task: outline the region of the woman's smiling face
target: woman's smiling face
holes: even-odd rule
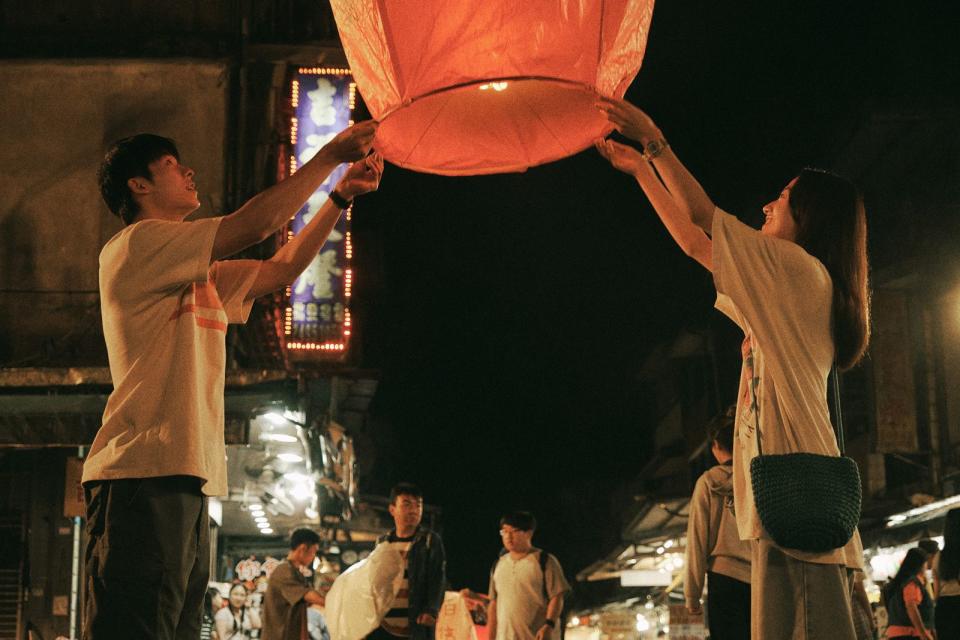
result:
[[[790,190],[798,179],[794,178],[784,188],[777,198],[763,207],[765,219],[761,229],[762,234],[794,242],[796,241],[797,225],[789,201]]]

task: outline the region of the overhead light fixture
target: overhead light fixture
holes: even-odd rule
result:
[[[278,426],[286,424],[287,422],[286,418],[282,415],[280,413],[271,411],[263,415],[267,420],[273,424]]]
[[[268,518],[264,516],[259,516],[254,518],[255,522],[261,523],[265,523],[268,522]]]
[[[295,443],[298,441],[297,437],[289,434],[269,433],[261,433],[259,437],[260,441],[268,441],[282,443]]]
[[[281,453],[277,455],[278,459],[285,462],[296,463],[303,462],[303,457],[297,454],[293,453]]]
[[[273,529],[269,528],[264,528],[266,529],[261,529],[261,534],[268,535],[272,534],[274,533]]]

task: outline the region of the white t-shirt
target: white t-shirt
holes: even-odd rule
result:
[[[764,454],[805,452],[831,456],[840,455],[826,400],[827,380],[834,358],[831,318],[833,281],[824,265],[795,243],[761,234],[720,209],[715,209],[712,228],[713,274],[717,290],[716,307],[731,319],[744,331],[743,358],[735,423],[734,470],[734,495],[737,523],[741,539],[768,538],[756,511],[750,476],[750,462],[758,453],[756,430],[758,414]],[[841,564],[862,570],[862,547],[858,530],[844,548],[824,553],[812,553],[783,548],[788,555],[807,562]]]
[[[489,587],[489,597],[495,601],[496,611],[496,640],[533,640],[546,619],[546,611],[549,600],[571,589],[555,556],[549,556],[544,571],[540,569],[540,555],[543,551],[533,548],[530,553],[516,561],[509,552],[500,557],[493,572]],[[543,597],[545,580],[547,597]]]
[[[114,389],[107,402],[102,423],[84,465],[83,481],[186,475],[201,478],[205,495],[227,494],[224,418],[225,335],[228,323],[244,323],[253,304],[245,299],[259,271],[259,261],[246,260],[210,262],[213,243],[221,218],[187,222],[144,220],[124,228],[106,244],[100,255],[100,288],[103,325]]]

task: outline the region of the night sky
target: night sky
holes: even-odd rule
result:
[[[389,165],[379,193],[358,201],[354,218],[358,280],[355,297],[360,364],[383,371],[373,411],[382,447],[366,490],[383,493],[398,479],[420,483],[429,503],[441,506],[451,584],[486,588],[487,573],[499,547],[497,517],[513,506],[531,509],[542,523],[534,541],[559,556],[569,577],[610,550],[620,531],[610,517],[615,487],[636,475],[649,455],[652,419],[636,376],[652,346],[670,340],[683,325],[721,330],[725,401],[734,398],[739,338],[714,309],[710,276],[677,249],[647,205],[638,186],[590,150],[568,159],[518,174],[471,178],[448,178],[412,173]],[[720,206],[756,224],[762,207],[805,165],[829,165],[873,105],[942,103],[956,98],[958,85],[957,18],[939,13],[952,2],[686,2],[663,0],[656,5],[644,65],[626,97],[648,110],[680,157]]]

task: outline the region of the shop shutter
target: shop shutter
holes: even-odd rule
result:
[[[24,533],[25,525],[23,515],[18,513],[8,513],[0,514],[0,547],[3,551],[0,555],[0,640],[16,640],[22,637],[22,606],[24,598],[23,578],[24,548]]]

